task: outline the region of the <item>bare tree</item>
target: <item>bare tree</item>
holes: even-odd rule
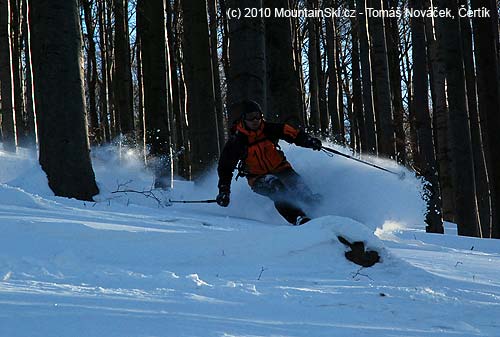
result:
[[[313,17],[307,18],[308,36],[308,64],[309,86],[309,92],[310,100],[309,104],[310,108],[309,125],[312,131],[319,132],[321,127],[320,120],[319,89],[319,80],[318,75],[321,64],[318,64],[318,56],[319,32],[318,34],[319,26],[317,18]],[[318,8],[318,0],[306,0],[307,7],[310,11]]]
[[[327,64],[328,86],[327,92],[328,94],[328,112],[330,116],[331,131],[334,138],[340,141],[340,128],[341,130],[340,121],[341,117],[339,113],[338,98],[338,82],[337,71],[339,71],[336,66],[337,48],[336,43],[337,41],[336,36],[337,34],[336,29],[335,18],[325,18],[326,32],[326,46]],[[327,1],[327,6],[333,7],[333,1]]]
[[[33,77],[31,63],[31,50],[29,38],[28,2],[27,0],[21,0],[22,14],[22,39],[24,44],[25,72],[25,105],[26,109],[25,134],[26,137],[25,146],[30,147],[34,147],[37,141],[36,139],[35,118],[35,110],[33,96]]]
[[[356,10],[358,22],[359,50],[360,48],[360,59],[362,82],[363,106],[366,129],[366,142],[364,146],[362,143],[362,150],[368,152],[377,153],[377,143],[374,112],[374,105],[372,91],[372,83],[371,64],[369,46],[367,27],[366,2],[365,0],[356,0]]]
[[[209,22],[210,42],[210,51],[213,79],[213,83],[216,114],[217,128],[219,144],[219,148],[223,148],[225,141],[225,134],[224,123],[225,125],[223,110],[221,83],[219,68],[219,62],[218,47],[219,45],[217,27],[218,29],[217,10],[217,0],[207,0],[207,7],[210,20]]]
[[[382,17],[370,16],[369,21],[369,27],[371,38],[371,58],[374,101],[374,107],[377,125],[377,132],[378,150],[379,154],[389,157],[394,157],[395,153],[395,145],[393,116],[389,75],[388,66],[388,58],[384,26]],[[372,9],[379,10],[383,9],[383,0],[369,0]]]
[[[14,101],[14,109],[15,117],[17,142],[19,146],[26,146],[27,142],[26,136],[25,117],[25,111],[24,90],[22,78],[21,44],[21,15],[20,0],[10,0],[11,22],[11,27],[10,31],[11,37],[11,54],[12,78]]]
[[[173,183],[173,170],[170,122],[168,106],[168,97],[167,77],[166,73],[168,70],[166,62],[165,15],[164,0],[138,0],[137,5],[137,29],[140,40],[142,62],[143,78],[145,133],[145,142],[149,150],[148,163],[155,175],[155,188],[171,188]]]
[[[420,175],[426,179],[424,195],[427,203],[426,221],[427,225],[426,232],[440,233],[444,232],[441,214],[441,208],[439,192],[439,182],[437,178],[437,164],[434,150],[431,120],[429,109],[426,52],[424,19],[420,17],[412,17],[411,21],[413,72],[413,83],[414,95],[413,100],[416,117],[417,145],[418,156],[416,162]],[[423,10],[423,5],[421,0],[412,0],[409,5],[416,10]]]
[[[472,33],[470,19],[465,17],[460,17],[461,40],[464,59],[464,65],[468,112],[471,137],[471,141],[475,179],[475,183],[479,216],[478,218],[479,224],[478,228],[480,237],[490,237],[491,218],[490,201],[488,181],[484,154],[481,137],[481,128],[479,121],[475,71],[474,66],[473,54]],[[462,0],[458,1],[463,8],[468,9],[467,1]]]
[[[191,174],[188,153],[189,145],[186,110],[185,107],[185,96],[182,64],[180,55],[181,45],[181,38],[178,32],[180,12],[178,1],[174,1],[173,8],[170,3],[166,1],[167,15],[167,28],[169,60],[171,78],[172,104],[174,122],[176,146],[174,159],[178,163],[173,167],[179,175],[186,179],[191,179]]]
[[[442,44],[437,43],[444,38],[441,31],[436,23],[441,23],[435,21],[430,18],[425,18],[425,28],[427,47],[427,55],[430,78],[430,90],[432,99],[434,140],[436,157],[438,164],[438,170],[442,204],[443,219],[447,221],[454,221],[455,215],[455,202],[453,188],[453,179],[451,171],[451,156],[449,140],[449,127],[448,108],[446,99],[445,82],[444,54]],[[424,0],[424,5],[427,9],[430,5],[430,0]]]
[[[115,109],[119,118],[119,124],[121,133],[127,138],[133,138],[134,126],[133,101],[132,79],[131,66],[130,48],[128,24],[128,0],[113,0],[113,9],[115,26],[114,43],[114,89]],[[132,141],[132,139],[128,139],[125,141]]]
[[[1,107],[2,119],[2,138],[4,150],[11,152],[16,152],[16,136],[14,120],[14,106],[12,92],[12,76],[10,64],[12,55],[11,54],[10,29],[10,13],[9,0],[0,0],[0,86],[2,103]]]
[[[405,164],[407,159],[404,127],[404,110],[402,98],[401,79],[401,72],[399,59],[400,51],[400,31],[398,23],[398,18],[394,17],[390,17],[385,20],[387,48],[388,54],[388,64],[393,112],[396,153],[396,160],[400,163]],[[387,3],[390,9],[399,9],[399,0],[384,0],[384,7]]]
[[[107,143],[112,139],[109,118],[110,90],[108,78],[108,58],[107,25],[105,24],[106,20],[106,0],[97,0],[97,12],[99,28],[99,45],[101,64],[101,79],[99,83],[100,118],[102,129],[103,138]]]
[[[458,16],[458,3],[453,0],[441,0],[439,5],[450,10],[454,18],[442,18],[442,33],[440,41],[443,47],[445,64],[447,92],[447,100],[449,108],[450,141],[453,158],[452,170],[455,184],[454,193],[456,212],[456,220],[459,235],[478,236],[478,227],[476,197],[475,190],[473,160],[466,99],[466,93],[462,50],[460,46],[460,30]]]
[[[291,18],[278,18],[273,15],[265,18],[266,53],[267,85],[267,109],[270,111],[268,116],[271,120],[282,121],[288,121],[293,120],[300,121],[301,109],[300,98],[301,96],[300,87],[295,69],[293,43],[293,36]],[[289,1],[285,0],[279,0],[264,4],[274,13],[274,9],[290,9]]]
[[[87,49],[87,60],[86,75],[88,104],[88,113],[90,125],[89,132],[90,141],[92,145],[101,143],[101,139],[98,116],[97,113],[97,100],[96,96],[97,84],[97,69],[96,46],[94,39],[95,25],[94,26],[93,10],[94,0],[80,0],[83,8],[86,31]]]
[[[367,133],[363,111],[362,90],[361,82],[360,65],[359,45],[358,26],[358,22],[357,17],[351,17],[351,40],[352,44],[351,55],[352,81],[352,94],[353,112],[357,127],[357,132],[358,146],[357,148],[358,152],[362,152],[366,151]],[[349,9],[355,10],[355,4],[354,0],[349,0]]]
[[[217,133],[217,118],[212,65],[210,54],[206,2],[182,1],[183,21],[183,51],[184,59],[183,66],[185,73],[187,100],[187,111],[189,123],[189,129],[191,148],[190,150],[192,173],[194,179],[199,179],[202,173],[216,161],[219,155],[219,138],[224,136]]]
[[[76,198],[82,200],[90,200],[99,192],[90,161],[84,98],[83,77],[81,71],[81,55],[82,45],[77,0],[37,0],[30,2],[31,36],[36,109],[38,113],[39,146],[40,150],[39,161],[48,178],[49,185],[56,195]]]
[[[228,72],[226,73],[227,81],[227,106],[230,107],[234,104],[244,99],[252,99],[261,105],[264,111],[268,111],[266,105],[267,98],[266,89],[266,64],[265,45],[264,22],[261,15],[254,17],[228,18],[228,26],[229,42],[228,55],[230,62]],[[243,12],[245,8],[254,8],[258,10],[262,8],[262,0],[226,0],[226,8],[238,9]],[[229,122],[232,123],[239,115],[238,109],[230,110],[229,111]]]
[[[480,116],[486,119],[486,142],[490,166],[488,169],[491,192],[495,206],[493,213],[492,227],[489,235],[496,238],[500,238],[500,225],[497,217],[499,213],[498,207],[500,200],[500,158],[493,154],[494,149],[498,149],[500,145],[500,135],[498,131],[500,126],[500,118],[499,113],[500,109],[499,78],[500,78],[498,40],[498,12],[491,17],[483,18],[472,18],[472,22],[474,34],[475,55],[477,74],[477,82],[479,109]],[[494,1],[482,0],[472,0],[471,5],[472,9],[487,8],[491,13],[495,13]],[[496,21],[492,20],[496,15]]]

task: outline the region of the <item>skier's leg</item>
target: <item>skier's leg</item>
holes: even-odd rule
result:
[[[252,186],[253,191],[259,194],[267,197],[274,201],[275,209],[290,223],[295,225],[298,217],[304,217],[305,213],[295,203],[291,202],[287,196],[289,194],[287,189],[281,180],[274,175],[265,175],[256,179]]]
[[[297,225],[297,222],[300,216],[300,218],[306,217],[305,213],[299,208],[292,204],[288,202],[279,201],[275,201],[274,203],[275,207],[282,217],[286,219],[289,223],[293,225]]]
[[[320,194],[316,194],[312,192],[312,191],[302,178],[296,171],[290,168],[276,174],[285,186],[288,191],[290,192],[294,199],[298,200],[303,203],[307,205],[312,207],[316,206],[320,203],[322,198]]]

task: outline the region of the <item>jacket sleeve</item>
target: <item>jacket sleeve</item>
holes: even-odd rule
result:
[[[269,134],[271,134],[275,137],[300,146],[305,146],[310,137],[306,132],[293,126],[289,124],[283,123],[269,123]]]
[[[229,139],[225,145],[220,156],[217,169],[219,178],[218,187],[221,190],[230,191],[230,187],[234,169],[235,169],[238,162],[242,155],[243,151],[243,146],[241,142],[236,135],[232,135]]]

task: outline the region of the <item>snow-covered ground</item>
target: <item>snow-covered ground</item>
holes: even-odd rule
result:
[[[231,206],[222,209],[215,204],[163,204],[168,199],[212,199],[217,191],[215,169],[208,173],[204,181],[198,184],[177,181],[171,194],[154,192],[157,199],[134,193],[111,193],[123,189],[149,191],[152,180],[132,150],[119,156],[114,148],[93,149],[93,163],[101,193],[93,203],[54,197],[33,153],[26,151],[14,156],[0,151],[0,337],[86,337],[219,336],[223,337],[290,336],[500,336],[500,241],[459,237],[453,224],[446,224],[446,235],[425,234],[423,218],[425,206],[420,196],[421,184],[408,171],[404,180],[353,161],[283,144],[289,160],[315,191],[323,194],[324,204],[315,211],[316,218],[304,226],[290,227],[276,212],[270,201],[251,192],[242,178],[233,185]],[[370,268],[362,268],[344,259],[345,248],[336,238],[339,234],[354,240],[364,240],[368,246],[381,252],[382,262]],[[391,162],[370,158],[373,162],[398,171],[405,170]]]

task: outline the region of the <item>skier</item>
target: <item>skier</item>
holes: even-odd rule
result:
[[[319,195],[313,193],[286,159],[278,144],[279,139],[304,147],[319,151],[322,147],[321,141],[286,123],[271,123],[264,120],[262,110],[258,103],[251,100],[243,100],[239,105],[241,112],[240,119],[234,124],[229,138],[223,149],[219,160],[218,169],[219,180],[218,184],[219,192],[216,199],[218,206],[227,207],[230,201],[230,187],[234,169],[238,167],[238,174],[236,178],[243,176],[247,178],[248,183],[254,192],[267,197],[274,201],[275,208],[291,225],[302,225],[311,219],[303,212],[303,207],[311,206],[320,201]]]

